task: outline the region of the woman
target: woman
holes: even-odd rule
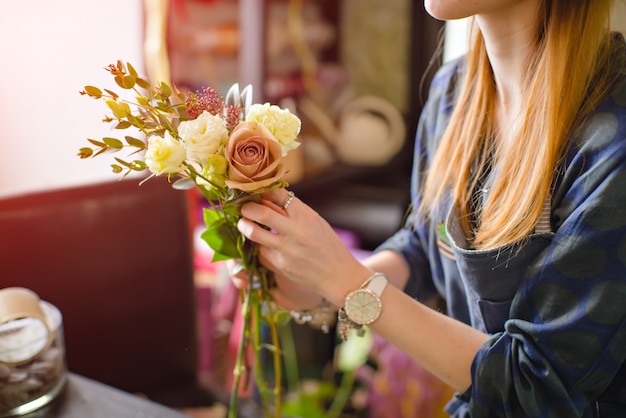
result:
[[[265,194],[263,202],[245,204],[239,230],[257,244],[264,263],[277,273],[276,301],[287,309],[313,308],[324,299],[339,309],[340,329],[368,327],[404,351],[460,393],[446,407],[450,415],[479,417],[626,416],[626,220],[626,47],[622,36],[608,33],[611,0],[481,0],[475,1],[425,0],[425,7],[437,19],[454,19],[474,16],[472,43],[468,56],[443,66],[435,78],[418,128],[412,189],[413,207],[407,224],[363,263],[356,261],[329,225],[304,203],[280,189]],[[431,309],[422,303],[438,293],[446,300],[447,314]],[[274,232],[258,227],[257,223],[269,226]]]

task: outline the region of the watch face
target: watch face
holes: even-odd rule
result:
[[[377,319],[380,314],[382,306],[379,297],[374,294],[370,289],[358,289],[347,296],[344,308],[349,319],[357,324],[362,325],[370,324]]]

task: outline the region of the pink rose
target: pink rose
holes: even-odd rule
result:
[[[281,146],[272,133],[262,124],[255,122],[242,122],[235,128],[231,134],[226,147],[225,156],[229,164],[227,185],[231,188],[249,192],[258,190],[282,179],[286,171],[283,161]]]

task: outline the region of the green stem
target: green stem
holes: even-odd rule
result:
[[[238,394],[241,381],[241,376],[243,372],[243,361],[247,346],[247,328],[246,324],[250,316],[250,309],[251,289],[242,290],[245,294],[242,307],[243,318],[243,322],[240,337],[240,341],[238,349],[233,373],[234,379],[229,405],[228,418],[237,418]]]
[[[261,350],[261,325],[260,321],[261,315],[261,304],[257,294],[254,300],[254,308],[255,314],[253,319],[254,355],[255,381],[261,397],[262,406],[264,411],[268,411],[267,393],[268,391],[266,383],[263,378],[264,375],[260,356]]]
[[[274,373],[274,388],[271,394],[273,401],[273,410],[276,418],[280,418],[282,414],[282,375],[281,358],[280,341],[277,326],[277,321],[272,301],[269,295],[268,278],[266,271],[259,271],[261,289],[256,299],[257,321],[264,318],[268,326],[271,338],[271,343],[268,349],[272,352]],[[264,408],[268,416],[270,412],[268,397],[270,393],[266,384],[260,357],[257,354],[261,352],[260,329],[260,322],[256,326],[255,352],[257,355],[255,360],[256,366],[255,380],[260,391]],[[264,304],[268,308],[267,315],[263,317],[261,309]]]
[[[272,341],[273,351],[274,375],[275,373],[274,384],[274,395],[275,417],[280,418],[282,414],[282,377],[281,354],[280,340],[278,334],[276,318],[272,302],[268,300],[266,302],[269,310],[268,314],[269,318],[268,323],[270,330]],[[267,296],[267,289],[264,289]]]
[[[355,371],[343,372],[341,383],[337,391],[336,395],[331,406],[328,411],[326,417],[329,418],[335,418],[339,417],[348,401],[353,388],[354,383],[355,379]]]
[[[287,380],[287,388],[289,393],[295,393],[298,389],[300,378],[297,362],[296,349],[291,328],[291,322],[279,327],[281,345],[283,348],[283,354],[285,361],[285,373]]]
[[[264,410],[269,413],[270,409],[268,400],[269,392],[266,383],[259,354],[261,350],[261,319],[266,321],[270,331],[272,346],[274,372],[273,409],[276,418],[280,418],[282,414],[282,375],[280,341],[277,326],[277,317],[269,289],[267,270],[260,266],[258,260],[258,250],[253,246],[246,246],[246,239],[240,239],[237,244],[245,270],[249,271],[249,279],[242,311],[244,316],[242,334],[235,369],[235,378],[232,396],[230,401],[229,418],[235,418],[237,410],[236,404],[241,375],[246,343],[252,343],[254,350],[254,380],[259,390]],[[268,310],[266,318],[261,311],[264,304]],[[260,284],[260,289],[256,287]]]

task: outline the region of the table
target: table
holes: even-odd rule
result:
[[[161,418],[190,418],[177,411],[151,401],[73,373],[69,373],[67,382],[63,390],[54,401],[42,408],[24,416],[22,418]]]

